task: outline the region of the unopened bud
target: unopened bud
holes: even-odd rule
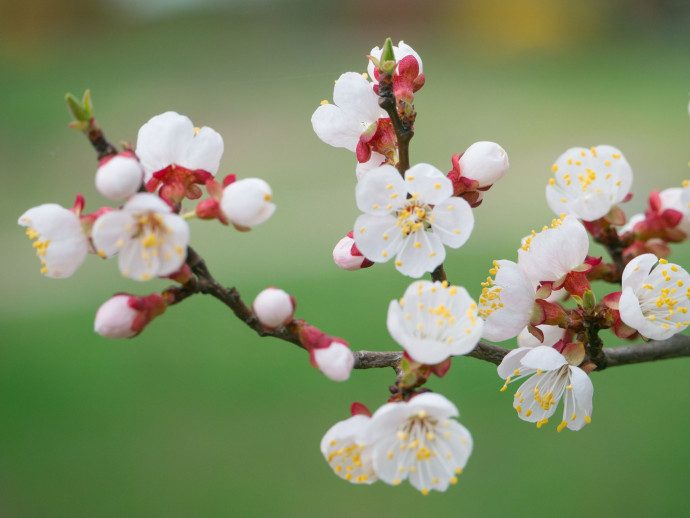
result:
[[[139,189],[143,181],[144,171],[136,157],[130,152],[123,152],[116,155],[106,157],[101,161],[95,177],[95,184],[98,191],[105,197],[111,200],[116,201],[123,200],[135,194]]]
[[[473,144],[465,151],[459,159],[458,163],[462,176],[477,181],[480,188],[489,186],[499,180],[507,173],[509,166],[508,155],[502,147],[493,142],[481,141]]]
[[[341,239],[336,245],[333,251],[333,258],[336,265],[345,270],[352,271],[372,266],[374,263],[364,257],[359,251],[356,246],[353,237],[353,232],[349,232],[346,236]]]
[[[229,221],[234,225],[242,229],[249,229],[264,222],[274,213],[276,206],[272,202],[272,192],[270,187],[264,180],[257,178],[246,178],[229,184],[223,191],[221,203],[221,209]]]
[[[269,287],[258,294],[253,303],[252,308],[257,317],[263,326],[272,329],[288,323],[292,320],[295,308],[295,301],[289,294],[280,289]]]
[[[100,306],[95,317],[94,329],[99,335],[110,338],[130,338],[137,335],[157,316],[163,313],[167,307],[162,295],[155,294],[145,297],[138,297],[125,294],[117,294]]]
[[[354,357],[347,344],[337,341],[333,341],[328,347],[322,348],[316,348],[311,351],[312,363],[316,365],[323,374],[334,381],[343,381],[347,380],[354,365]]]

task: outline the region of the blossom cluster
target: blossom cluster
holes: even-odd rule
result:
[[[597,368],[595,333],[609,328],[620,338],[665,339],[689,327],[690,279],[682,267],[668,262],[668,243],[686,240],[690,226],[690,190],[688,184],[650,195],[650,209],[628,222],[620,205],[631,199],[632,168],[619,149],[609,145],[570,148],[555,161],[546,190],[546,203],[557,215],[550,225],[525,237],[517,251],[517,261],[495,260],[476,304],[464,288],[439,282],[418,281],[411,284],[399,301],[391,301],[386,324],[391,335],[405,350],[397,383],[390,401],[370,418],[360,413],[334,426],[324,437],[321,450],[337,474],[355,483],[370,483],[378,478],[397,485],[408,472],[413,485],[423,492],[448,487],[448,478],[435,475],[454,472],[445,465],[408,465],[413,458],[406,440],[428,452],[421,437],[400,433],[399,422],[407,422],[427,395],[417,390],[432,373],[443,377],[453,357],[471,353],[481,338],[496,342],[517,338],[519,347],[507,353],[498,367],[498,375],[505,380],[502,391],[515,381],[525,380],[515,394],[513,404],[519,418],[543,427],[563,399],[563,415],[556,429],[579,430],[591,421],[593,389],[589,374]],[[332,254],[337,265],[346,270],[357,270],[393,259],[398,272],[416,278],[430,271],[436,281],[448,248],[458,248],[466,242],[474,227],[473,209],[482,203],[486,191],[508,171],[507,153],[496,143],[478,142],[451,158],[453,169],[446,175],[430,164],[407,165],[400,137],[406,123],[411,129],[416,113],[413,108],[414,95],[424,84],[421,57],[403,41],[386,55],[386,49],[372,48],[367,74],[347,72],[336,81],[333,106],[324,101],[311,118],[315,132],[325,143],[357,153],[355,200],[360,212],[352,231],[338,243]],[[622,283],[622,291],[610,293],[597,305],[590,283],[597,280]],[[590,237],[621,258],[610,264],[589,254]],[[387,413],[408,415],[382,431]],[[384,112],[387,88],[392,91],[397,104]],[[397,429],[399,445],[391,438]],[[427,477],[418,475],[411,468],[420,469]]]
[[[69,209],[50,203],[31,208],[19,217],[18,223],[26,228],[41,263],[41,273],[54,278],[66,278],[75,273],[90,252],[104,258],[117,256],[120,273],[125,277],[138,281],[147,281],[156,277],[168,277],[183,283],[190,277],[185,264],[190,236],[188,218],[217,219],[225,224],[231,223],[240,230],[247,230],[267,220],[275,210],[270,187],[262,179],[250,178],[235,181],[234,175],[227,176],[222,187],[214,180],[224,149],[223,139],[216,131],[208,127],[196,128],[189,118],[174,112],[167,112],[149,119],[139,130],[136,151],[129,149],[103,157],[95,174],[95,186],[100,194],[112,201],[125,201],[121,207],[102,207],[90,214],[84,214],[85,199],[78,194],[74,207]],[[164,311],[167,300],[159,295],[140,297],[119,294],[105,303],[96,314],[95,329],[101,335],[114,338],[125,338],[138,334],[151,319]],[[183,212],[181,205],[183,199],[199,199],[203,194],[200,185],[204,185],[210,195],[209,199],[201,200],[193,212]]]
[[[425,496],[432,490],[443,491],[458,481],[457,476],[463,472],[473,448],[473,441],[470,432],[461,424],[453,419],[459,416],[457,408],[447,399],[439,394],[427,392],[415,396],[409,400],[386,403],[373,414],[358,404],[353,405],[353,416],[337,423],[328,430],[321,441],[321,452],[335,473],[342,478],[356,484],[370,484],[380,479],[387,484],[398,485],[406,479]]]
[[[546,203],[557,216],[547,225],[521,239],[516,258],[494,260],[476,302],[465,287],[448,282],[443,265],[448,250],[462,248],[474,231],[475,211],[493,185],[509,172],[508,153],[497,143],[479,140],[451,157],[447,174],[430,163],[409,164],[408,148],[416,117],[414,98],[426,82],[421,56],[402,40],[396,47],[388,39],[383,48],[375,47],[369,52],[366,72],[344,72],[335,83],[332,104],[324,100],[310,118],[315,133],[324,143],[356,153],[354,202],[361,213],[333,250],[334,263],[344,270],[356,271],[392,260],[399,273],[416,279],[430,272],[432,280],[413,280],[401,297],[388,303],[386,330],[403,351],[386,365],[395,367],[396,378],[383,405],[372,414],[363,404],[353,403],[350,417],[333,425],[321,440],[321,452],[336,475],[355,484],[370,484],[378,480],[395,486],[407,479],[419,492],[443,491],[457,482],[473,450],[472,434],[456,420],[459,410],[447,398],[422,387],[432,375],[444,377],[456,356],[481,355],[482,339],[496,343],[517,338],[518,348],[504,352],[496,370],[505,392],[511,383],[522,381],[512,400],[518,418],[542,428],[564,403],[556,431],[579,430],[592,421],[594,388],[589,373],[606,366],[599,333],[608,329],[621,339],[664,340],[690,327],[690,274],[679,265],[668,261],[671,246],[690,237],[690,184],[650,193],[648,210],[628,219],[620,205],[631,199],[632,168],[620,150],[610,145],[570,148],[556,159],[545,191]],[[95,332],[110,338],[132,338],[171,305],[195,293],[214,293],[256,332],[288,340],[308,352],[310,364],[332,381],[346,382],[368,352],[353,353],[346,339],[332,336],[295,316],[296,301],[289,293],[272,286],[260,292],[249,308],[235,290],[218,285],[190,246],[189,219],[215,220],[245,232],[269,219],[275,210],[270,186],[260,178],[237,179],[234,174],[216,180],[225,146],[221,135],[209,127],[195,127],[190,119],[173,111],[152,117],[139,130],[135,149],[112,150],[94,144],[101,155],[94,182],[99,194],[120,205],[84,213],[85,199],[79,194],[72,209],[51,203],[31,208],[19,217],[41,262],[41,273],[59,279],[73,275],[90,253],[105,259],[117,256],[120,275],[140,282],[165,277],[178,284],[162,292],[141,296],[118,293],[103,304],[95,315]],[[86,100],[83,109],[71,102],[76,126],[91,136],[98,131]],[[621,285],[597,301],[591,286],[597,280]],[[590,238],[609,251],[611,263],[590,254]],[[193,210],[184,210],[188,200],[198,200]]]

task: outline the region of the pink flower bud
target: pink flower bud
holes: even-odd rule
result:
[[[333,251],[333,258],[336,265],[345,270],[352,271],[372,266],[374,263],[365,258],[357,248],[353,238],[353,232],[350,232],[337,243]]]
[[[473,144],[465,151],[459,159],[459,166],[462,176],[469,178],[478,182],[479,188],[491,186],[494,183],[502,178],[507,172],[509,167],[509,163],[507,154],[503,148],[497,144],[492,142],[481,141]]]
[[[316,348],[311,351],[312,363],[319,368],[321,372],[333,381],[343,381],[347,380],[354,365],[354,358],[347,344],[336,341],[332,341],[328,347],[322,348]]]
[[[288,323],[292,320],[295,308],[295,301],[289,294],[282,290],[273,287],[269,287],[258,294],[253,303],[252,308],[260,322],[266,327],[272,329]]]
[[[105,158],[101,161],[95,177],[95,184],[98,191],[105,197],[114,201],[124,200],[137,192],[141,185],[143,180],[144,171],[136,157],[130,152],[123,152],[116,155]]]
[[[130,338],[137,335],[157,316],[165,312],[166,306],[164,298],[158,294],[153,294],[146,297],[138,297],[125,294],[117,294],[100,306],[95,318],[94,329],[99,335],[110,338]]]

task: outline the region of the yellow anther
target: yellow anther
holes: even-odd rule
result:
[[[591,417],[587,415],[584,418],[584,419],[587,424],[591,423]]]

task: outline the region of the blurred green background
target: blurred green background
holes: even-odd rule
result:
[[[690,393],[687,388],[688,359],[633,366],[593,374],[595,393],[593,423],[582,431],[557,433],[551,424],[539,430],[517,419],[492,365],[458,358],[446,378],[428,384],[455,402],[475,439],[475,450],[457,487],[424,497],[408,486],[352,486],[333,475],[317,449],[322,435],[357,399],[375,409],[386,400],[392,370],[354,372],[348,383],[335,384],[310,367],[306,353],[286,343],[256,337],[216,301],[199,296],[171,309],[135,340],[109,341],[92,333],[95,309],[115,291],[145,294],[165,288],[165,282],[138,283],[120,278],[115,262],[91,258],[68,280],[44,279],[17,218],[26,208],[50,201],[71,207],[76,191],[85,194],[88,211],[107,203],[94,190],[95,155],[82,135],[69,129],[63,94],[92,90],[98,119],[111,141],[136,141],[137,129],[153,115],[173,109],[219,131],[226,140],[220,175],[261,176],[272,185],[278,210],[270,221],[245,235],[208,222],[192,221],[192,242],[221,282],[238,287],[248,302],[266,285],[280,286],[297,298],[297,314],[331,334],[347,338],[355,349],[398,349],[384,328],[387,303],[402,294],[408,283],[389,263],[356,273],[340,271],[330,260],[332,245],[349,230],[358,213],[354,201],[354,155],[323,144],[312,132],[309,117],[322,99],[332,99],[333,80],[346,71],[365,71],[367,52],[387,36],[410,43],[422,56],[427,83],[415,98],[418,117],[410,157],[449,171],[451,156],[479,140],[495,140],[509,152],[511,173],[492,189],[477,212],[476,230],[466,246],[449,254],[446,267],[451,279],[477,295],[493,259],[514,259],[520,237],[552,220],[543,193],[553,160],[569,147],[611,144],[623,150],[636,175],[628,214],[643,210],[650,189],[677,186],[688,175],[690,124],[687,111],[690,64],[689,10],[685,1],[427,0],[321,2],[315,1],[0,1],[0,137],[2,272],[0,311],[0,507],[1,517],[419,516],[423,513],[468,516],[674,516],[686,513]],[[671,256],[677,263],[690,266],[690,246],[683,244]]]

